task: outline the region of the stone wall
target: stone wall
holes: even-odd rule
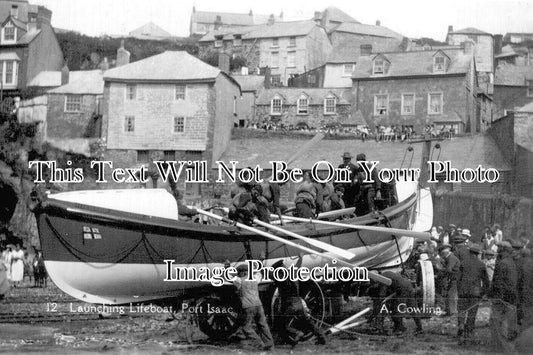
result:
[[[494,118],[496,119],[505,115],[503,110],[514,110],[523,106],[533,101],[533,97],[527,97],[527,88],[524,86],[503,86],[495,85],[494,88],[493,103],[494,101]]]
[[[336,104],[336,114],[332,115],[324,115],[324,108],[323,104],[317,105],[309,105],[309,114],[297,114],[297,105],[290,105],[284,104],[282,108],[283,112],[281,116],[281,122],[285,125],[296,125],[303,122],[307,124],[309,128],[320,128],[325,125],[335,123],[342,123],[347,121],[351,113],[351,105],[347,104]],[[259,123],[271,120],[271,105],[256,105],[256,122]]]
[[[69,112],[65,112],[65,101],[66,95],[62,94],[48,94],[48,102],[46,126],[46,134],[48,138],[77,138],[100,137],[101,130],[100,127],[101,121],[96,119],[94,116],[97,111],[97,95],[80,95],[82,98],[81,111],[73,113]]]

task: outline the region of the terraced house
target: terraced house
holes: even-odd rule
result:
[[[235,57],[242,57],[250,71],[255,71],[260,68],[269,67],[271,75],[271,84],[275,86],[287,85],[289,79],[292,75],[301,73],[324,64],[332,48],[326,29],[312,20],[285,22],[275,22],[273,16],[268,24],[253,26],[223,28],[210,32],[199,40],[199,57],[205,57],[214,52],[224,52]]]
[[[382,125],[387,126],[392,125],[410,127],[417,132],[423,132],[425,126],[434,124],[436,129],[453,129],[458,133],[473,133],[483,131],[490,122],[490,102],[478,88],[472,42],[468,41],[461,47],[446,47],[424,51],[394,52],[374,54],[360,57],[352,76],[353,84],[352,88],[354,100],[353,112],[360,110],[364,118],[371,126]]]
[[[52,12],[43,6],[33,5],[24,0],[15,0],[11,1],[0,1],[0,78],[2,82],[3,95],[12,97],[17,96],[28,96],[25,92],[32,80],[40,73],[44,71],[60,71],[63,65],[63,54],[51,25]]]
[[[102,130],[107,138],[106,160],[111,160],[120,167],[128,167],[148,164],[154,160],[206,160],[209,164],[218,159],[226,147],[230,138],[236,111],[236,103],[241,93],[239,84],[219,69],[205,63],[185,52],[177,51],[168,51],[161,54],[106,71],[104,75],[104,101]],[[187,187],[187,192],[198,194],[188,188],[198,189],[199,183]]]

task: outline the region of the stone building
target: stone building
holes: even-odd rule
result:
[[[208,11],[197,11],[195,7],[193,7],[190,20],[190,35],[204,35],[211,31],[224,27],[241,26],[250,26],[264,24],[268,22],[270,17],[269,15],[254,14],[252,10],[247,13],[232,13]],[[283,12],[278,16],[272,15],[275,21],[283,21]]]
[[[12,97],[17,96],[29,96],[24,92],[27,88],[29,83],[42,71],[59,71],[63,66],[63,54],[51,25],[52,12],[43,6],[29,4],[27,0],[19,0],[15,1],[0,1],[0,70],[2,83],[3,95]]]
[[[285,127],[317,129],[328,126],[341,125],[351,120],[350,89],[299,88],[273,88],[261,91],[256,101],[255,118],[258,124],[265,122],[282,123]]]
[[[254,120],[255,114],[255,101],[258,94],[264,88],[265,76],[255,75],[232,75],[232,78],[238,82],[241,88],[242,94],[238,100],[237,107],[237,114],[235,117],[235,125],[241,127],[245,126]]]
[[[333,6],[329,6],[321,12],[320,11],[316,11],[313,17],[313,20],[326,28],[330,30],[339,26],[344,23],[359,23],[358,21],[343,11],[338,8]]]
[[[233,56],[242,58],[251,72],[255,72],[260,68],[269,67],[271,75],[271,84],[275,86],[287,85],[289,79],[292,75],[302,73],[309,69],[317,67],[325,63],[332,47],[325,28],[311,20],[287,22],[276,22],[272,19],[268,24],[255,26],[233,27],[223,28],[210,32],[199,40],[199,57],[205,57],[214,52],[224,52]]]
[[[496,68],[494,88],[494,109],[496,118],[507,115],[507,111],[512,111],[533,101],[533,66],[523,66],[503,64]]]
[[[236,102],[241,93],[239,84],[224,72],[205,63],[185,52],[179,51],[167,51],[167,52],[107,71],[104,76],[105,85],[104,90],[103,123],[102,129],[107,140],[105,158],[112,161],[120,167],[148,165],[155,160],[206,160],[209,165],[220,157],[229,142],[236,112]],[[200,184],[187,184],[185,193],[196,195],[200,193]]]
[[[473,133],[481,131],[490,117],[481,116],[486,112],[481,106],[475,71],[475,61],[473,53],[473,43],[467,41],[463,47],[446,47],[436,50],[384,53],[361,56],[355,67],[353,75],[353,112],[360,110],[369,126],[382,125],[386,126],[393,125],[413,128],[418,133],[422,132],[426,125],[435,124],[435,129],[452,128],[458,133]]]

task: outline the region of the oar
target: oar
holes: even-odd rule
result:
[[[197,212],[217,220],[232,224],[240,228],[268,238],[296,248],[305,252],[319,256],[331,260],[336,260],[338,264],[343,264],[349,267],[357,267],[357,266],[342,260],[338,260],[333,257],[301,245],[295,243],[285,239],[272,234],[229,219],[201,209],[196,208]],[[379,274],[375,272],[369,271],[369,278],[374,281],[382,283],[388,286],[392,285],[392,280]]]
[[[314,239],[305,237],[290,231],[284,229],[259,220],[254,218],[253,222],[258,225],[265,227],[265,228],[274,230],[292,237],[303,241],[310,245],[314,246],[328,252],[349,260],[354,258],[356,255],[346,250],[339,248],[327,243]]]
[[[300,222],[307,222],[316,224],[332,226],[352,229],[359,230],[365,230],[385,233],[392,234],[396,234],[400,236],[404,236],[422,240],[429,241],[431,236],[428,232],[420,232],[401,229],[393,228],[370,226],[366,226],[327,221],[288,216],[283,216],[283,219]],[[273,217],[279,217],[275,215],[271,215]]]

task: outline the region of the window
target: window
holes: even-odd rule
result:
[[[443,94],[441,93],[429,93],[428,96],[428,114],[432,115],[437,114],[442,114],[443,110]]]
[[[147,150],[138,150],[137,153],[137,162],[149,162],[149,151]]]
[[[222,47],[223,45],[223,36],[215,36],[215,40],[214,45],[216,47]]]
[[[173,128],[173,132],[176,133],[183,133],[185,130],[185,117],[180,117],[176,116],[175,118],[174,116]]]
[[[301,114],[301,115],[310,113],[308,112],[308,108],[309,102],[307,96],[302,95],[298,100],[297,103],[297,114]]]
[[[185,100],[186,98],[186,86],[184,85],[176,85],[175,88],[175,99],[178,100]]]
[[[126,116],[125,119],[124,128],[125,132],[134,132],[135,130],[135,117],[133,116]]]
[[[15,42],[16,40],[16,29],[12,22],[9,22],[4,26],[3,31],[2,42]]]
[[[289,46],[291,47],[295,47],[296,45],[296,37],[289,37]]]
[[[343,67],[343,76],[351,76],[353,72],[355,65],[353,64],[344,64]]]
[[[38,22],[37,21],[37,15],[35,14],[28,14],[29,18],[29,22],[32,23]]]
[[[329,97],[324,100],[324,114],[335,114],[336,112],[336,98],[332,97]]]
[[[166,161],[174,161],[175,159],[175,151],[169,150],[171,151],[164,151],[163,154],[163,160]]]
[[[272,42],[273,42],[272,46],[274,47],[278,47],[279,45],[279,38],[273,38]]]
[[[234,35],[233,45],[236,46],[241,46],[242,44],[242,36],[240,35]]]
[[[81,110],[82,96],[80,95],[67,95],[65,98],[65,107],[64,111],[67,112],[80,112]]]
[[[388,114],[388,94],[379,94],[374,96],[374,115],[379,116],[384,116]]]
[[[136,85],[134,85],[128,84],[126,87],[126,96],[128,100],[135,100],[136,98]]]
[[[433,71],[435,73],[441,73],[445,72],[445,57],[443,56],[436,56],[435,58],[434,56]]]
[[[272,75],[271,78],[271,82],[272,86],[281,86],[281,75],[277,74],[279,75]]]
[[[282,99],[278,97],[276,97],[271,100],[271,115],[281,115],[282,111]]]
[[[16,75],[16,68],[17,64],[16,61],[5,61],[4,64],[4,78],[3,80],[5,85],[12,85],[16,84],[16,79],[15,81]]]
[[[272,52],[271,55],[271,67],[273,68],[277,68],[279,65],[279,52]]]
[[[376,75],[383,75],[385,72],[385,61],[382,59],[375,59],[373,65],[373,74]]]
[[[527,97],[533,97],[533,80],[528,80],[526,81],[527,89]]]
[[[287,67],[295,67],[295,58],[296,52],[294,51],[290,51],[292,52],[288,52],[287,57]]]
[[[402,94],[401,109],[401,114],[404,115],[413,115],[415,112],[415,95],[413,94]]]

